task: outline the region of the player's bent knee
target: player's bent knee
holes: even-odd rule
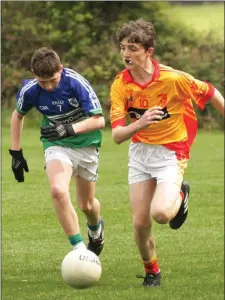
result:
[[[51,187],[51,197],[54,199],[60,200],[65,198],[68,194],[68,190],[67,190],[62,187],[58,186],[53,186],[55,187]]]
[[[161,224],[165,224],[169,222],[171,218],[171,215],[169,211],[163,210],[157,210],[151,213],[153,214],[151,214],[152,218],[158,223]]]

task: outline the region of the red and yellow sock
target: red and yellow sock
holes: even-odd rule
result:
[[[160,270],[158,266],[158,262],[156,256],[155,256],[148,261],[143,261],[144,266],[146,274],[156,274],[160,272]]]

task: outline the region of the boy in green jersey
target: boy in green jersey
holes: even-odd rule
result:
[[[73,248],[86,247],[81,236],[77,214],[71,202],[69,190],[70,180],[74,177],[76,188],[76,196],[78,205],[85,215],[87,219],[89,241],[87,247],[97,255],[102,251],[104,244],[104,231],[103,221],[100,214],[100,203],[95,197],[95,189],[98,172],[99,150],[101,145],[102,137],[100,129],[106,126],[100,103],[93,89],[87,80],[75,71],[63,67],[56,52],[45,47],[37,50],[34,54],[31,61],[31,69],[34,76],[34,80],[25,80],[17,96],[16,108],[11,117],[11,147],[9,151],[12,158],[12,168],[15,178],[19,182],[24,182],[24,171],[29,172],[28,166],[23,154],[20,141],[24,117],[34,106],[43,116],[41,131],[41,139],[43,143],[45,159],[45,167],[50,187],[51,194],[58,219]]]

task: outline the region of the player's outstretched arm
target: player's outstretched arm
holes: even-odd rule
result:
[[[93,131],[104,128],[105,126],[105,120],[103,116],[101,115],[95,115],[91,117],[82,121],[78,122],[74,124],[73,125],[73,129],[76,133],[77,134],[87,133]]]
[[[215,108],[224,116],[224,98],[220,92],[219,92],[216,88],[213,96],[212,96],[210,100]]]
[[[29,172],[28,166],[26,160],[24,159],[22,149],[20,145],[20,139],[22,131],[23,125],[24,116],[21,114],[16,110],[12,113],[11,122],[11,147],[9,150],[9,152],[12,157],[12,170],[14,174],[15,178],[18,182],[24,182],[24,171]]]

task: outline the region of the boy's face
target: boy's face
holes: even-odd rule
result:
[[[61,65],[60,71],[56,72],[53,76],[49,78],[45,78],[39,77],[34,74],[34,75],[37,80],[40,87],[48,91],[52,91],[56,89],[61,78],[61,75],[63,67]]]
[[[146,64],[153,54],[154,50],[152,47],[147,50],[146,51],[142,44],[138,43],[132,43],[128,42],[128,39],[123,39],[120,44],[121,54],[124,63],[127,69],[131,70],[139,68],[145,68]]]

